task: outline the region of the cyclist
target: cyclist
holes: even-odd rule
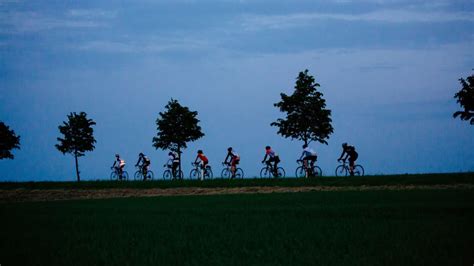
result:
[[[274,152],[270,146],[266,146],[265,150],[266,150],[264,159],[263,159],[262,163],[266,163],[269,166],[273,168],[273,172],[275,177],[278,176],[277,167],[278,169],[278,164],[280,161],[280,159],[277,153]],[[269,158],[270,159],[266,160],[268,156]],[[272,167],[272,163],[273,161],[273,165]]]
[[[234,151],[232,147],[229,147],[227,150],[228,152],[226,157],[224,161],[224,164],[229,165],[231,166],[231,170],[232,176],[231,178],[235,178],[236,172],[236,166],[239,164],[240,160],[240,156]],[[227,162],[229,158],[230,158],[229,162]]]
[[[179,167],[180,161],[180,157],[178,153],[179,152],[174,151],[170,151],[168,154],[169,158],[168,162],[171,162],[171,165],[173,177],[176,177],[177,168]]]
[[[194,162],[194,164],[197,164],[199,162],[202,173],[201,178],[203,178],[206,171],[206,166],[207,166],[209,162],[208,158],[204,155],[202,150],[198,150],[196,158]]]
[[[341,160],[342,159],[344,162],[349,156],[349,165],[350,175],[353,176],[354,174],[353,170],[354,170],[355,161],[356,161],[358,157],[358,153],[356,152],[355,147],[347,144],[348,143],[343,143],[342,146],[343,150],[341,155],[338,160],[339,163]],[[346,155],[344,159],[341,158]]]
[[[123,170],[126,164],[125,165],[125,160],[121,159],[119,154],[117,154],[115,155],[116,159],[114,162],[113,167],[112,165],[111,169],[115,169],[118,173],[119,175],[119,179],[122,179]]]
[[[307,175],[313,175],[312,171],[314,166],[314,164],[317,159],[317,155],[315,151],[313,149],[309,148],[307,144],[302,145],[303,151],[300,157],[299,161],[303,161],[304,166],[307,170],[306,176]],[[311,167],[308,167],[308,162],[309,162]]]
[[[140,165],[140,169],[145,180],[147,177],[147,173],[149,165],[150,167],[151,162],[149,158],[142,153],[140,153],[139,156],[137,163],[136,162],[135,167],[139,166],[140,162],[143,163]]]

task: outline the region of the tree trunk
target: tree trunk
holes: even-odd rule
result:
[[[178,145],[178,150],[179,162],[178,173],[179,179],[180,179],[184,178],[179,174],[182,172],[181,167],[182,160],[180,148],[180,145]],[[183,174],[184,176],[184,171]]]
[[[75,158],[75,163],[76,169],[77,181],[80,182],[79,168],[78,165],[78,158],[77,153],[74,154]]]

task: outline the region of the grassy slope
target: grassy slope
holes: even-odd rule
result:
[[[0,204],[1,223],[0,230],[0,258],[2,265],[133,265],[194,264],[217,265],[277,264],[366,265],[471,265],[473,261],[474,231],[472,227],[474,220],[474,194],[472,190],[446,190],[440,191],[311,192],[306,193],[144,198],[28,203]]]
[[[223,179],[204,181],[189,180],[179,181],[160,181],[146,182],[138,181],[122,182],[100,181],[68,182],[0,182],[0,189],[14,189],[18,188],[35,189],[57,189],[66,188],[70,189],[81,188],[87,189],[124,188],[161,188],[184,187],[232,187],[255,186],[317,186],[321,185],[328,186],[388,185],[411,185],[454,184],[461,183],[474,184],[474,173],[454,173],[450,174],[434,174],[412,175],[390,175],[380,176],[346,177],[341,178],[331,177],[325,177],[309,180],[290,178],[276,180],[268,179],[221,180]]]

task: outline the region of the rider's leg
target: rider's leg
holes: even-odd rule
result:
[[[354,170],[355,160],[353,158],[349,158],[349,167],[350,175],[353,176],[354,176]]]

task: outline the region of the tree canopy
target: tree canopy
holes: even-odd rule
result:
[[[473,74],[465,79],[461,78],[459,80],[462,86],[461,90],[456,93],[454,97],[464,110],[455,112],[453,115],[454,119],[459,116],[461,120],[470,120],[470,124],[474,126],[474,74]]]
[[[96,141],[93,135],[93,130],[92,126],[96,124],[92,119],[88,119],[86,113],[82,112],[78,114],[74,112],[67,115],[68,121],[63,121],[63,124],[58,127],[60,132],[64,137],[56,139],[61,143],[54,145],[58,150],[64,154],[68,153],[73,155],[75,157],[76,167],[77,180],[80,181],[79,169],[78,164],[78,157],[84,156],[85,152],[94,150]]]
[[[317,141],[327,145],[327,140],[333,131],[331,115],[331,110],[326,109],[326,101],[322,98],[323,94],[316,89],[321,85],[316,83],[314,77],[308,74],[308,69],[298,74],[292,96],[281,93],[281,101],[273,105],[286,114],[286,118],[280,118],[275,122],[271,123],[271,126],[275,126],[279,128],[278,133],[286,138],[298,139],[308,144],[312,141]]]
[[[204,136],[198,123],[201,122],[197,119],[198,111],[190,111],[188,107],[182,106],[177,100],[171,99],[165,107],[166,111],[159,113],[159,116],[156,120],[157,130],[157,134],[153,139],[153,146],[157,149],[161,149],[165,150],[168,149],[179,152],[182,148],[187,148],[187,142],[192,142]]]
[[[10,130],[9,126],[8,126],[2,122],[0,122],[0,160],[3,159],[14,159],[14,155],[10,152],[14,149],[20,149],[20,137],[15,134],[14,130]]]

